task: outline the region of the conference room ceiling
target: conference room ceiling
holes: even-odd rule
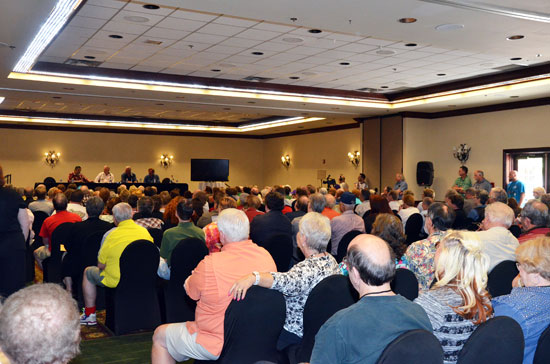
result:
[[[261,134],[341,124],[343,120],[405,111],[432,112],[550,97],[549,84],[540,82],[526,87],[509,87],[397,106],[392,104],[394,96],[423,87],[425,95],[442,84],[513,71],[521,72],[550,62],[550,2],[539,0],[534,1],[488,0],[477,2],[428,0],[350,1],[309,0],[293,1],[236,0],[225,2],[210,0],[162,0],[158,1],[87,0],[37,59],[34,72],[64,69],[84,79],[96,74],[111,74],[111,79],[146,80],[152,85],[157,79],[170,80],[170,84],[210,83],[214,85],[263,92],[270,89],[278,93],[305,96],[304,100],[217,95],[208,92],[190,93],[120,86],[98,87],[89,82],[73,83],[62,80],[43,82],[8,77],[56,4],[54,0],[5,2],[0,18],[0,97],[7,98],[0,106],[0,110],[108,116],[236,124],[272,117],[325,118],[321,120],[246,133]],[[324,103],[322,97],[338,98],[337,103]],[[359,103],[339,102],[343,95]],[[405,18],[417,19],[411,23],[398,22]],[[312,96],[322,96],[320,101],[308,100]]]

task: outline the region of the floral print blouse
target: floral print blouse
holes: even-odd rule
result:
[[[433,232],[428,238],[412,243],[408,248],[404,256],[407,261],[407,266],[416,276],[419,283],[419,290],[422,291],[428,290],[434,278],[434,261],[437,245],[444,236],[446,232]]]

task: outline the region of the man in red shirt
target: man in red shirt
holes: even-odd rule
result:
[[[80,166],[76,166],[73,172],[69,174],[68,178],[68,182],[70,183],[75,182],[91,182],[82,174],[81,173],[81,168]]]
[[[521,211],[520,220],[523,228],[523,232],[518,239],[520,244],[526,241],[531,240],[540,235],[545,235],[550,232],[550,228],[547,227],[548,219],[548,207],[542,202],[535,200],[529,200]]]
[[[215,360],[220,356],[224,341],[224,319],[225,311],[232,299],[228,294],[231,287],[236,280],[252,271],[276,271],[276,266],[270,254],[264,249],[258,246],[248,239],[250,226],[248,219],[244,212],[233,208],[222,210],[217,221],[222,247],[221,252],[208,255],[200,262],[184,285],[187,294],[193,299],[198,301],[195,316],[195,321],[161,325],[156,329],[153,337],[152,358],[152,364],[171,363],[186,361],[190,358],[202,360]]]
[[[44,221],[39,234],[43,242],[45,244],[34,251],[34,255],[40,267],[42,267],[42,261],[51,255],[51,244],[50,244],[53,231],[60,225],[67,222],[71,223],[80,222],[82,221],[81,217],[77,214],[66,211],[68,203],[66,196],[62,193],[57,193],[52,201],[56,213],[44,220]]]

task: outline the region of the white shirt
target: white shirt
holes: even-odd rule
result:
[[[88,218],[88,216],[85,207],[79,204],[71,202],[69,202],[66,209],[69,212],[74,213],[80,216],[83,222],[84,221]],[[55,210],[52,215],[52,216],[56,214]]]
[[[482,251],[489,256],[490,262],[488,271],[490,272],[497,264],[505,260],[509,260],[516,261],[515,251],[519,244],[518,240],[512,234],[509,230],[503,227],[493,227],[488,230],[476,232],[476,233],[482,244]]]
[[[407,221],[410,216],[415,213],[420,213],[420,211],[415,207],[410,207],[402,209],[398,212],[398,214],[401,218],[404,229]]]
[[[398,211],[400,207],[400,205],[398,201],[390,201],[389,204],[390,209],[393,210]]]
[[[370,201],[368,200],[366,200],[361,203],[362,204],[357,205],[356,210],[355,208],[355,213],[360,216],[363,217],[366,212],[370,210],[371,210]]]
[[[114,176],[110,171],[109,174],[104,174],[106,173],[102,172],[95,177],[94,182],[99,183],[114,183],[115,181]]]

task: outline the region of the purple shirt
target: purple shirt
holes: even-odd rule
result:
[[[345,234],[353,230],[358,230],[365,234],[365,227],[363,219],[357,215],[351,210],[344,211],[340,216],[334,217],[331,221],[331,243],[332,245],[331,254],[336,255],[338,250],[338,246],[340,241]]]

